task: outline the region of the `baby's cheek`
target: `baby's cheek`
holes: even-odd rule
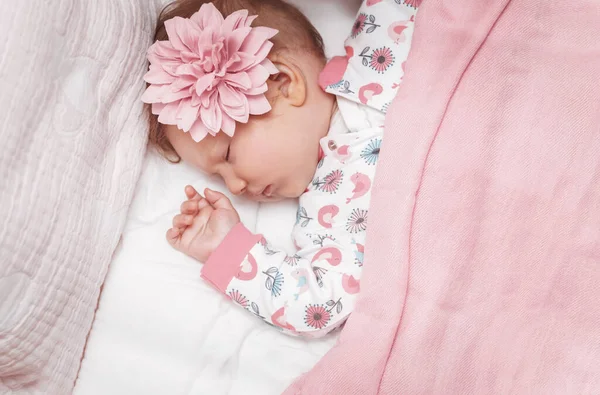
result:
[[[247,177],[251,179],[261,178],[266,175],[269,175],[276,171],[277,165],[279,159],[277,152],[273,150],[271,146],[263,144],[252,144],[247,149],[243,149],[243,158],[236,158],[235,161],[241,168],[240,170],[247,174]]]
[[[281,148],[276,143],[272,142],[267,142],[262,144],[258,144],[254,146],[254,151],[252,154],[255,160],[263,165],[271,165],[279,162],[284,156]]]

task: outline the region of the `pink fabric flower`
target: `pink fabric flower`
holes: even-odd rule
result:
[[[212,3],[206,3],[188,19],[176,17],[164,22],[169,41],[156,41],[148,50],[149,70],[144,79],[149,85],[142,97],[143,102],[152,104],[152,110],[161,124],[174,125],[186,132],[190,132],[195,141],[200,141],[208,134],[215,135],[221,130],[231,137],[235,134],[235,122],[247,123],[250,115],[261,115],[272,109],[264,94],[267,90],[267,78],[278,71],[267,57],[273,45],[269,40],[279,31],[266,27],[249,27],[257,16],[248,16],[248,10],[239,10],[224,18]]]
[[[335,193],[340,185],[343,179],[343,172],[340,170],[334,170],[327,175],[324,179],[322,184],[319,188],[323,191],[331,193]]]
[[[321,329],[325,327],[329,322],[331,318],[331,314],[324,306],[318,305],[308,305],[306,308],[304,322],[309,326],[316,329]]]
[[[234,290],[228,292],[229,297],[236,303],[241,306],[245,308],[247,308],[250,303],[248,299],[237,290],[234,289]]]
[[[389,47],[383,47],[373,51],[370,63],[370,67],[375,70],[381,73],[385,72],[394,62],[394,57]]]
[[[367,15],[363,13],[360,13],[356,19],[351,31],[351,37],[354,38],[358,36],[363,30],[365,26],[366,18],[367,20]]]

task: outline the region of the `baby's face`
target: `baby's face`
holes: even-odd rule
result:
[[[175,126],[166,126],[167,137],[183,160],[208,174],[217,174],[223,179],[228,189],[235,195],[243,195],[255,201],[275,201],[287,198],[295,198],[301,195],[312,180],[319,158],[319,140],[327,134],[334,104],[334,97],[321,93],[312,93],[311,101],[307,100],[302,106],[292,106],[285,100],[276,100],[271,111],[264,116],[253,116],[247,124],[237,124],[234,137],[230,137],[221,132],[214,136],[208,136],[197,144],[188,133],[184,133]]]

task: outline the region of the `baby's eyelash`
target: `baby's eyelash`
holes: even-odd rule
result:
[[[230,145],[228,145],[227,152],[226,151],[225,161],[228,161],[229,160],[230,150]]]

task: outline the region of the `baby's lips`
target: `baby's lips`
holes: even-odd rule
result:
[[[263,195],[268,196],[266,197],[271,197],[273,191],[273,187],[272,185],[268,185],[263,191]]]

